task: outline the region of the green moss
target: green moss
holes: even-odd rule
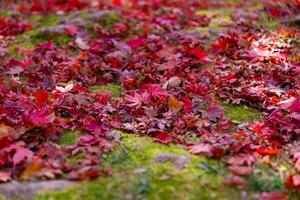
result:
[[[275,30],[279,25],[279,24],[278,20],[271,19],[266,13],[264,13],[260,15],[259,23],[256,25],[260,26],[259,25],[265,26],[268,30]]]
[[[226,22],[232,22],[232,20],[230,16],[231,11],[233,11],[230,9],[222,8],[218,8],[216,9],[200,10],[196,13],[199,15],[205,15],[211,17],[212,19],[211,23],[209,24],[209,28],[212,29],[217,28],[221,28],[221,23]],[[225,29],[223,26],[222,29]]]
[[[13,59],[21,60],[23,59],[23,55],[22,55],[17,52],[17,48],[20,47],[34,48],[35,46],[36,45],[32,44],[30,40],[29,40],[22,42],[18,42],[10,45],[9,48],[8,56],[9,54],[9,56],[15,58]]]
[[[72,16],[72,14],[70,17],[74,18],[78,17],[84,20],[87,20],[89,16],[87,12],[82,12],[78,13],[76,16]]]
[[[16,50],[19,47],[23,47],[34,48],[37,42],[38,41],[35,41],[33,37],[36,33],[37,35],[39,31],[38,29],[34,29],[29,31],[28,31],[20,35],[16,36],[16,41],[15,41],[9,45],[9,55],[17,59],[22,59],[23,57],[23,56],[17,53]]]
[[[60,34],[42,33],[40,32],[31,36],[32,40],[33,43],[35,44],[45,42],[49,39],[51,39],[56,45],[61,46],[65,44],[68,44],[72,39],[73,38],[65,33]]]
[[[29,19],[30,23],[34,25],[33,29],[24,33],[20,35],[16,36],[16,40],[14,43],[10,44],[9,55],[18,59],[22,59],[22,55],[18,55],[14,50],[18,47],[28,47],[33,48],[39,43],[45,42],[49,39],[51,39],[56,45],[61,46],[65,44],[68,44],[72,39],[73,38],[65,33],[59,34],[46,33],[42,32],[41,31],[40,27],[54,26],[58,24],[59,22],[60,16],[56,15],[32,15]]]
[[[222,103],[225,109],[225,116],[229,119],[233,121],[238,123],[242,123],[256,121],[256,120],[258,121],[262,119],[262,114],[257,110],[253,108],[250,108],[244,105],[238,105],[228,104]]]
[[[58,24],[61,17],[62,16],[51,14],[47,15],[34,15],[30,16],[29,21],[36,26],[54,26]]]
[[[63,34],[55,35],[53,38],[53,36],[51,37],[51,34],[49,38],[53,39],[52,40],[56,45],[61,46],[69,43],[72,39],[72,37],[64,33]]]
[[[199,15],[205,15],[211,18],[211,20],[208,26],[206,27],[199,27],[196,29],[200,32],[209,33],[210,36],[210,40],[213,41],[217,40],[219,34],[217,33],[221,32],[225,32],[227,29],[227,27],[225,27],[221,24],[225,23],[229,23],[233,21],[232,20],[230,16],[231,9],[222,8],[218,8],[216,9],[212,9],[200,10],[196,13]]]
[[[103,26],[106,27],[110,27],[112,25],[116,23],[121,22],[121,18],[119,14],[115,12],[112,12],[110,13],[98,22]]]
[[[71,166],[75,166],[79,164],[79,161],[84,159],[85,157],[83,153],[78,153],[80,154],[77,154],[68,158],[67,159],[67,163],[71,165]]]
[[[72,130],[68,130],[64,132],[61,136],[59,140],[59,144],[62,146],[67,146],[75,143],[78,137],[78,136],[82,134],[82,131],[81,130],[77,130],[71,131]]]
[[[25,45],[23,46],[33,47],[37,44],[40,43],[45,42],[49,39],[51,39],[56,45],[61,46],[65,44],[68,44],[72,39],[73,38],[65,33],[59,34],[54,34],[45,32],[40,32],[40,29],[34,29],[32,30],[27,32],[19,36],[17,36],[17,39],[20,41],[15,44],[11,45],[15,48],[16,46],[20,46]]]
[[[263,164],[259,164],[258,163],[256,172],[248,177],[248,179],[250,182],[250,190],[252,190],[256,192],[269,192],[277,190],[283,189],[284,186],[282,178],[273,170],[268,166]]]
[[[113,97],[117,97],[121,96],[121,86],[118,84],[107,84],[105,85],[99,85],[91,86],[89,89],[90,91],[95,93],[100,92],[111,92]]]
[[[147,137],[139,137],[139,135],[122,133],[122,139],[115,151],[102,157],[102,162],[101,166],[112,170],[112,176],[105,177],[101,177],[95,181],[83,182],[73,188],[58,192],[44,194],[39,195],[36,199],[48,199],[59,200],[68,199],[75,200],[84,199],[88,200],[97,199],[147,199],[151,200],[176,199],[184,200],[195,199],[235,199],[235,195],[239,195],[239,192],[228,193],[231,189],[225,189],[222,183],[223,175],[227,170],[222,163],[212,160],[190,154],[176,145],[164,145],[153,142],[151,138]],[[160,154],[169,154],[186,155],[190,157],[191,161],[185,169],[177,169],[170,163],[152,163],[154,157]],[[213,173],[203,169],[199,164],[204,163],[216,170]]]
[[[113,30],[109,28],[116,23],[121,23],[122,21],[122,19],[120,15],[116,12],[112,12],[106,15],[102,18],[99,20],[95,22],[98,23],[109,31]],[[92,38],[96,38],[98,37],[97,35],[98,33],[94,31],[94,22],[88,20],[88,15],[87,15],[83,13],[82,17],[81,18],[86,20],[87,23],[86,23],[85,27],[89,34]]]
[[[7,198],[0,194],[0,200],[7,200]]]
[[[5,17],[10,17],[15,14],[11,11],[9,11],[1,10],[0,12],[0,16]]]
[[[13,78],[9,75],[4,75],[2,76],[1,77],[2,81],[3,80],[6,85],[8,85],[12,79]],[[17,78],[19,78],[19,82],[24,83],[26,83],[28,80],[28,78],[22,75],[21,75]]]
[[[215,9],[209,9],[201,10],[197,11],[197,15],[205,15],[209,16],[220,15],[224,16],[229,15],[232,11],[231,9],[225,8],[217,8]]]
[[[287,200],[300,200],[300,195],[298,191],[292,191],[288,193]]]

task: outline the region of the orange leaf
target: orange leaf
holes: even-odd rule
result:
[[[28,166],[22,173],[20,177],[22,179],[26,180],[33,176],[37,175],[44,166],[43,161],[41,160],[37,160],[35,161]]]
[[[280,150],[276,147],[260,147],[256,148],[256,151],[261,154],[264,155],[273,155],[278,153],[279,151]]]
[[[179,110],[181,108],[181,104],[180,103],[175,97],[171,96],[168,98],[168,108],[171,110]]]

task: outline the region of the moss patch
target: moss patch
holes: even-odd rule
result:
[[[29,20],[31,23],[36,25],[37,26],[54,26],[58,24],[61,17],[62,16],[51,14],[47,15],[34,15],[30,16]]]
[[[10,17],[15,14],[11,11],[7,11],[1,10],[0,12],[0,16],[5,17]]]
[[[62,146],[67,146],[75,143],[78,137],[78,136],[82,134],[82,131],[80,130],[76,130],[72,131],[68,130],[64,132],[61,136],[59,140],[59,144]]]
[[[140,137],[136,135],[122,133],[122,140],[114,152],[104,155],[102,159],[103,161],[102,166],[111,169],[113,175],[108,177],[100,177],[97,181],[83,182],[71,189],[64,191],[39,195],[36,199],[70,199],[74,200],[85,199],[154,199],[205,199],[236,199],[227,193],[230,189],[224,187],[222,183],[223,176],[226,172],[225,166],[219,162],[190,154],[176,145],[163,145],[153,142],[151,138],[147,137]],[[176,168],[170,163],[153,163],[152,161],[155,156],[167,153],[181,155],[186,155],[190,157],[191,161],[185,169],[180,170]],[[203,168],[204,164],[216,170],[212,171]],[[240,193],[236,191],[232,194],[237,195]]]
[[[34,44],[45,42],[49,39],[51,39],[56,45],[61,46],[69,43],[72,39],[73,38],[65,33],[59,34],[43,33],[39,33],[32,36],[32,40]]]
[[[22,56],[17,54],[14,50],[18,47],[28,47],[33,48],[39,43],[45,42],[49,39],[51,39],[56,45],[61,46],[65,44],[68,44],[72,39],[72,37],[71,37],[65,33],[59,34],[54,34],[41,32],[41,27],[46,27],[58,25],[60,20],[61,16],[57,15],[33,15],[29,17],[29,22],[34,25],[33,29],[24,33],[20,35],[16,36],[16,41],[11,44],[10,43],[9,55],[21,60]]]
[[[269,30],[275,30],[279,25],[279,24],[278,20],[271,19],[266,13],[262,13],[260,16],[259,23],[258,25],[262,25],[264,26]]]
[[[283,181],[279,175],[268,166],[265,164],[258,164],[256,169],[256,173],[253,173],[255,174],[249,176],[248,179],[250,183],[250,189],[256,192],[265,192],[265,191],[269,192],[277,190],[283,189],[284,186]]]
[[[209,26],[209,28],[210,30],[216,28],[221,29],[225,29],[221,27],[221,24],[225,22],[229,23],[232,22],[230,15],[231,11],[231,9],[223,8],[218,8],[216,9],[200,10],[196,13],[199,15],[205,15],[211,18],[212,21],[211,22]]]
[[[219,33],[226,31],[228,29],[222,24],[232,22],[230,15],[231,10],[230,9],[220,8],[215,8],[217,9],[200,10],[196,13],[199,15],[204,15],[208,16],[211,20],[208,26],[206,27],[199,27],[196,29],[200,32],[207,33],[205,34],[209,33],[211,42],[212,41],[215,41],[218,37]]]
[[[17,39],[14,43],[10,45],[9,51],[9,55],[17,59],[22,59],[22,55],[17,54],[16,52],[16,48],[21,47],[23,47],[34,48],[37,44],[45,42],[49,39],[51,39],[57,46],[61,46],[69,43],[72,39],[72,37],[64,33],[60,34],[41,33],[39,29],[34,29],[32,30],[27,32],[23,34],[16,37]]]
[[[60,34],[41,33],[37,30],[33,30],[17,37],[19,41],[14,44],[11,45],[10,51],[10,55],[14,55],[13,52],[14,51],[16,47],[27,47],[34,48],[37,44],[45,42],[49,39],[51,39],[57,46],[61,46],[69,43],[72,39],[72,37],[64,33]]]
[[[34,199],[39,200],[46,199],[57,200],[70,199],[74,200],[85,199],[89,200],[96,199],[137,199],[162,200],[167,199],[182,200],[199,199],[203,200],[218,199],[233,200],[242,198],[242,191],[236,188],[225,187],[222,182],[224,177],[228,177],[229,173],[225,165],[218,161],[209,159],[199,156],[192,155],[177,145],[164,145],[153,142],[152,138],[146,137],[141,137],[135,134],[121,133],[122,139],[116,147],[115,151],[102,156],[102,167],[113,171],[111,176],[101,177],[94,181],[82,182],[70,189],[51,193],[41,194]],[[251,187],[246,190],[250,200],[252,195],[262,192],[267,192],[279,190],[284,188],[283,180],[287,177],[281,173],[281,168],[290,168],[280,157],[272,159],[272,163],[276,163],[277,168],[271,168],[265,164],[257,164],[255,173],[247,177]],[[168,162],[164,163],[154,163],[153,160],[156,156],[162,154],[185,155],[189,157],[191,161],[185,169],[178,169]],[[289,193],[289,199],[295,199],[294,193]],[[80,159],[80,157],[69,158],[76,163],[76,159]]]
[[[10,45],[9,53],[11,56],[15,56],[17,57],[21,55],[16,54],[15,50],[19,47],[21,47],[34,48],[35,46],[32,42],[27,40],[27,41],[18,42]]]
[[[113,97],[117,97],[121,96],[121,86],[118,84],[108,84],[104,85],[99,85],[91,86],[89,89],[90,91],[95,93],[100,92],[111,92],[112,96]]]
[[[121,18],[119,14],[115,12],[112,12],[99,21],[100,24],[105,27],[109,27],[114,24],[120,22],[121,22]]]
[[[222,103],[225,109],[225,116],[229,119],[235,122],[240,123],[250,122],[254,121],[258,121],[262,120],[262,114],[257,110],[253,108],[250,108],[245,105],[238,105],[228,104]]]

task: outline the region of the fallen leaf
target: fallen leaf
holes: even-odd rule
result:
[[[285,192],[281,191],[274,191],[272,192],[263,192],[260,197],[260,200],[286,200],[287,196],[287,194]]]
[[[188,147],[189,152],[195,154],[200,154],[210,157],[214,156],[213,155],[212,150],[212,146],[208,144],[201,143],[199,144],[193,145]]]
[[[157,142],[164,144],[168,144],[171,143],[176,142],[176,138],[175,138],[170,134],[165,132],[161,132],[157,134],[156,134],[154,138],[154,141]]]
[[[27,180],[32,177],[37,175],[45,165],[44,164],[42,160],[37,159],[37,160],[34,161],[29,163],[28,165],[22,173],[20,177],[22,179]]]
[[[11,173],[10,172],[0,171],[0,182],[8,182],[12,180]]]
[[[264,155],[273,155],[278,153],[279,151],[280,150],[276,147],[261,147],[263,146],[256,148],[256,151],[261,154]]]
[[[16,165],[23,161],[27,158],[29,158],[33,157],[34,153],[28,149],[20,147],[15,149],[17,150],[16,151],[12,159],[13,159],[13,164]]]
[[[254,171],[255,170],[251,167],[245,166],[240,166],[234,165],[236,166],[229,166],[229,170],[236,175],[241,176],[249,175],[253,173]]]
[[[35,96],[37,103],[38,106],[41,106],[47,103],[48,99],[48,94],[47,92],[44,88],[40,90],[33,93],[34,97]]]
[[[285,181],[285,186],[289,189],[295,189],[299,191],[300,191],[300,175],[290,175]]]
[[[250,184],[246,179],[239,176],[235,176],[228,178],[224,179],[224,184],[227,186],[235,186],[244,188],[248,188]]]
[[[81,37],[77,37],[75,40],[75,43],[79,49],[84,50],[89,50],[90,48],[90,47]]]
[[[171,96],[168,98],[168,108],[171,110],[175,110],[175,111],[180,109],[181,108],[181,104],[180,103],[175,97]]]

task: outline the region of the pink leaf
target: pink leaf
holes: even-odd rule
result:
[[[212,150],[212,146],[208,144],[201,143],[199,144],[193,145],[188,147],[189,152],[195,154],[200,154],[210,157],[213,155]]]
[[[11,173],[10,172],[0,171],[0,182],[7,182],[11,181],[12,177],[11,178]]]
[[[13,161],[14,165],[16,165],[20,163],[27,158],[31,158],[34,155],[33,152],[25,148],[18,148],[17,147],[16,152],[13,157]]]
[[[252,167],[243,166],[239,166],[235,165],[236,166],[231,166],[230,165],[229,170],[236,175],[242,176],[247,175],[248,175],[252,174],[254,170],[253,169]]]
[[[67,33],[72,36],[75,36],[78,32],[78,27],[74,25],[70,24],[71,25],[65,25],[64,28]]]
[[[274,191],[272,192],[263,192],[260,198],[260,200],[286,200],[287,195],[286,194],[285,192],[281,191]]]
[[[45,106],[38,110],[33,112],[28,116],[29,120],[32,124],[36,126],[40,126],[48,124],[54,121],[55,117],[55,113],[49,110],[49,108]]]
[[[294,101],[293,102],[291,105],[290,109],[290,113],[292,113],[296,112],[300,113],[300,101],[297,99]]]
[[[168,133],[164,132],[162,132],[157,134],[156,134],[154,138],[154,141],[164,144],[168,144],[176,141],[176,138],[175,138]]]
[[[127,40],[127,44],[133,49],[136,49],[140,47],[144,47],[146,44],[146,42],[144,38],[135,38],[137,39],[132,39],[128,41]]]

